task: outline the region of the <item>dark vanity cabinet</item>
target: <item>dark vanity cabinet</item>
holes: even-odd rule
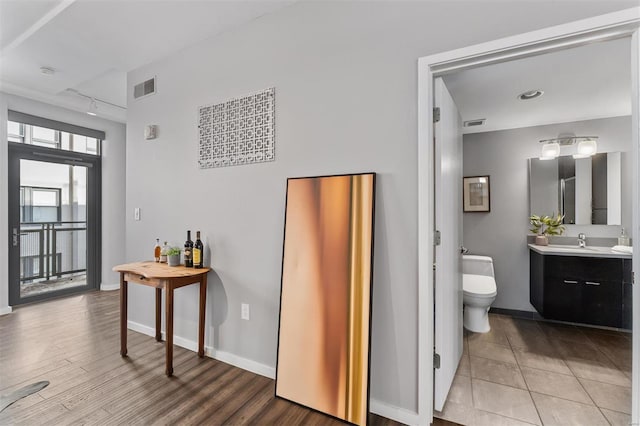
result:
[[[600,257],[589,257],[543,254],[530,250],[530,302],[544,318],[549,319],[620,328],[631,328],[631,259]]]

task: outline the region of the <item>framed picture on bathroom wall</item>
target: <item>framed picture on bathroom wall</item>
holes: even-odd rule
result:
[[[463,178],[463,212],[490,212],[490,176],[471,176]]]

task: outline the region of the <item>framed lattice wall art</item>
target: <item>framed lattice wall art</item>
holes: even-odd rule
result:
[[[270,88],[263,91],[243,97],[232,99],[222,103],[199,107],[199,157],[198,164],[200,168],[213,168],[275,161],[275,88]]]

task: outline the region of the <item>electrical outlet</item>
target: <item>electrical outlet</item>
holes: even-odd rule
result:
[[[138,207],[134,208],[134,220],[139,221],[140,221],[140,208],[136,208]]]
[[[250,309],[249,304],[247,304],[243,303],[242,305],[241,303],[241,319],[246,320],[250,320]]]

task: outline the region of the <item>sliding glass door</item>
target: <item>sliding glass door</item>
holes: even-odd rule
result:
[[[9,275],[10,281],[9,289],[10,305],[16,305],[98,288],[100,279],[100,155],[69,151],[45,143],[56,140],[52,132],[43,143],[21,143],[16,141],[9,143]],[[30,134],[44,134],[46,129],[30,126]]]

